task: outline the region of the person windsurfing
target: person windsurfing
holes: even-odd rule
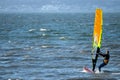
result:
[[[102,54],[104,53],[100,52],[100,49],[98,49],[97,54],[103,57],[104,57],[103,63],[100,64],[98,68],[99,70],[99,72],[101,72],[101,68],[108,64],[110,57],[109,51],[107,50],[106,49],[106,54]]]

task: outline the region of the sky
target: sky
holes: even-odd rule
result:
[[[105,12],[120,12],[120,0],[0,0],[0,12],[33,12],[37,13],[35,12],[48,13],[61,13],[66,12],[64,13],[75,12],[94,12],[96,8],[100,8]]]

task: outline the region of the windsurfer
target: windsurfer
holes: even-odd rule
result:
[[[107,49],[106,54],[104,54],[100,52],[97,53],[97,54],[102,56],[103,57],[104,57],[103,63],[99,65],[98,69],[99,67],[99,72],[101,72],[101,68],[108,64],[110,56],[109,53],[109,51]]]

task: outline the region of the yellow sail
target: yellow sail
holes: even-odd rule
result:
[[[103,23],[102,16],[102,9],[96,9],[95,16],[94,26],[93,39],[93,47],[99,47],[100,48],[101,47],[101,43],[102,33],[102,27]]]
[[[95,69],[98,57],[98,54],[96,54],[97,50],[100,49],[101,45],[102,35],[102,26],[103,22],[102,17],[102,9],[96,9],[95,16],[94,26],[93,37],[93,45],[92,54],[92,58],[93,70],[92,68],[93,72]]]

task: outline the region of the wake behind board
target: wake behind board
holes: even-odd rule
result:
[[[85,66],[84,68],[83,66],[83,72],[90,73],[94,73],[91,69]]]
[[[101,73],[106,73],[106,71],[103,71],[99,72],[99,70],[93,71],[91,71],[93,70],[89,68],[85,66],[84,68],[83,66],[83,71],[81,72],[90,73],[98,74]]]
[[[112,71],[104,70],[100,72],[98,71],[100,70],[97,70],[93,72],[92,69],[89,68],[85,66],[84,65],[82,73],[83,72],[88,73],[101,74],[120,74],[120,73],[113,73]]]

